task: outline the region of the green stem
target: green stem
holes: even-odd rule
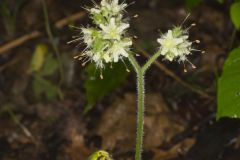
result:
[[[136,60],[131,53],[129,56],[129,59],[137,74],[137,98],[138,102],[137,111],[137,132],[136,143],[135,160],[141,160],[142,154],[141,156],[143,143],[143,138],[144,120],[144,73]]]
[[[146,71],[151,65],[160,55],[161,52],[160,51],[156,53],[144,64],[144,66],[142,68],[142,72],[144,72],[145,74]]]
[[[149,59],[143,67],[140,66],[133,55],[134,54],[129,54],[129,59],[136,72],[137,76],[137,101],[138,99],[137,108],[137,132],[136,143],[135,160],[141,160],[142,158],[142,154],[143,141],[144,123],[144,106],[145,92],[144,94],[145,88],[144,90],[145,85],[144,76],[146,71],[157,58],[159,57],[160,53],[161,52],[157,52]]]
[[[141,71],[139,71],[137,77],[137,88],[138,98],[137,96],[138,102],[137,119],[137,130],[136,147],[135,160],[141,160],[141,155],[143,143],[143,138],[144,120],[144,100],[145,96],[144,91],[144,73]]]
[[[139,74],[137,73],[141,71],[141,67],[140,66],[133,55],[133,54],[130,53],[129,55],[129,59],[131,63],[134,68],[136,73]]]

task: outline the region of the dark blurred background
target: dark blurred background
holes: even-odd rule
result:
[[[108,150],[116,160],[121,159],[126,160],[134,159],[136,106],[135,86],[135,72],[127,73],[122,65],[115,67],[113,71],[108,68],[102,72],[106,75],[103,80],[99,80],[98,73],[91,64],[83,67],[80,62],[73,58],[85,48],[83,44],[66,44],[76,35],[80,34],[79,30],[68,25],[79,27],[91,25],[88,15],[84,7],[93,6],[93,1],[86,0],[0,0],[1,17],[0,22],[0,160],[85,160],[93,152],[100,149]],[[204,54],[197,52],[190,56],[189,60],[198,67],[194,70],[190,64],[186,63],[187,74],[183,70],[185,65],[177,63],[169,63],[159,59],[146,74],[146,108],[144,145],[143,160],[219,160],[240,160],[239,120],[235,119],[224,118],[219,121],[215,121],[216,105],[216,94],[217,80],[222,70],[224,62],[230,49],[239,42],[239,36],[236,32],[229,16],[229,8],[233,1],[229,0],[222,2],[211,0],[138,0],[134,1],[126,0],[129,5],[125,16],[131,25],[129,33],[134,39],[133,51],[139,54],[137,58],[141,64],[158,49],[157,38],[173,26],[180,25],[190,12],[190,16],[182,26],[188,28],[193,22],[197,25],[190,30],[190,40],[200,40],[201,44],[194,44],[194,48],[205,51]],[[134,18],[137,13],[138,17]]]

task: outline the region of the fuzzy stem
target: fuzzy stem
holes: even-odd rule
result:
[[[145,96],[144,91],[144,73],[141,71],[139,71],[137,77],[137,88],[138,98],[137,96],[138,102],[137,119],[137,130],[136,147],[135,160],[141,160],[142,155],[141,157],[143,142],[143,138],[144,120],[144,100]]]
[[[137,132],[136,143],[135,160],[141,160],[142,154],[141,156],[143,143],[143,138],[144,120],[144,96],[145,98],[144,91],[144,73],[145,73],[139,65],[135,58],[134,58],[132,54],[130,54],[129,57],[129,59],[137,74],[137,98],[138,102],[137,111]]]
[[[151,57],[150,58],[144,65],[142,68],[142,72],[145,73],[146,71],[151,65],[160,55],[161,52],[160,51],[156,53]]]
[[[136,143],[135,160],[141,160],[142,158],[143,137],[144,129],[144,113],[145,107],[144,108],[145,90],[144,88],[145,86],[144,76],[146,71],[156,59],[160,56],[160,52],[157,52],[145,63],[143,67],[140,66],[133,55],[131,54],[129,54],[129,59],[136,72],[137,76],[137,101],[138,99],[137,108],[137,132]]]
[[[140,66],[133,55],[130,53],[129,56],[129,60],[133,67],[136,73],[139,74],[137,73],[141,71],[141,67]]]

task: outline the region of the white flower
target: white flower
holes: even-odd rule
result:
[[[89,10],[91,14],[100,14],[101,12],[101,10],[97,8],[92,8]]]
[[[114,62],[118,62],[119,58],[126,57],[128,57],[130,46],[132,45],[132,41],[129,39],[124,40],[119,42],[116,42],[118,41],[114,42],[113,46],[109,49],[109,51],[112,55],[112,58]]]
[[[83,61],[83,65],[90,61],[95,63],[97,68],[103,69],[106,63],[114,63],[119,61],[119,59],[123,60],[123,58],[128,57],[131,45],[132,45],[132,40],[126,36],[126,29],[130,26],[126,22],[124,23],[122,19],[123,17],[122,12],[127,5],[123,3],[118,5],[119,0],[102,0],[101,5],[87,10],[91,13],[91,18],[96,27],[92,28],[81,28],[82,35],[73,41],[82,40],[86,45],[86,47],[82,54],[75,57],[76,58]]]
[[[87,46],[91,46],[93,42],[94,38],[93,37],[93,30],[89,28],[81,28],[81,30],[83,34],[83,40],[86,45],[87,43]]]
[[[162,35],[157,41],[161,46],[159,51],[161,55],[163,55],[167,60],[172,61],[176,59],[177,59],[180,61],[186,60],[186,55],[188,55],[191,53],[192,47],[191,49],[192,41],[191,43],[188,39],[188,32],[180,27],[176,27],[172,30],[168,30],[168,32],[167,33]]]
[[[116,15],[120,14],[127,6],[127,4],[123,3],[121,4],[120,5],[118,0],[102,0],[101,5],[101,6],[105,8],[109,14]]]
[[[117,26],[115,18],[111,18],[109,24],[106,25],[100,24],[100,28],[102,29],[104,33],[103,34],[103,38],[106,39],[110,39],[115,40],[113,39],[120,40],[121,36],[124,32],[124,30],[128,28],[129,26],[130,25],[126,23],[122,23],[118,25]]]

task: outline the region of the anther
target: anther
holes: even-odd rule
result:
[[[196,26],[196,23],[192,23],[191,26]]]
[[[204,52],[206,51],[201,51],[202,54],[206,53]]]
[[[136,14],[132,17],[137,18],[138,18],[138,16],[140,15]]]
[[[139,38],[135,35],[132,37],[135,39]]]
[[[195,40],[196,43],[200,43],[200,40]]]

